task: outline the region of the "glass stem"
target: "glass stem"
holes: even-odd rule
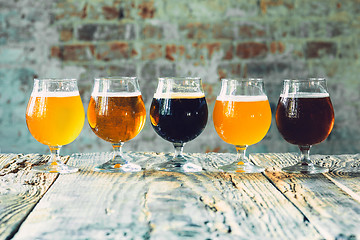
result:
[[[60,161],[59,155],[61,147],[62,146],[49,146],[51,154],[50,165],[55,165],[59,164],[56,162]]]
[[[128,162],[123,159],[123,154],[122,147],[124,143],[125,142],[122,142],[118,143],[114,143],[112,144],[113,148],[113,160],[111,160],[117,163],[125,164]]]
[[[183,151],[184,143],[173,143],[175,149],[175,153],[174,157],[176,158],[177,157],[183,157]]]
[[[303,146],[299,146],[300,151],[301,153],[301,157],[300,164],[304,166],[308,166],[313,164],[311,163],[310,158],[310,150],[311,146],[309,145],[305,145]]]
[[[237,156],[237,164],[239,165],[243,165],[248,164],[248,160],[246,156],[246,153],[247,145],[236,145],[235,148],[236,146]]]

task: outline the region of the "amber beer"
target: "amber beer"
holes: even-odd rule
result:
[[[334,124],[334,113],[332,104],[328,93],[300,93],[298,94],[291,94],[287,95],[281,94],[279,100],[276,112],[276,121],[279,131],[287,142],[297,145],[313,145],[324,141],[330,133]]]
[[[140,92],[129,93],[127,92],[120,93],[112,92],[110,93],[101,93],[93,94],[91,97],[87,113],[89,125],[95,134],[103,140],[113,143],[125,142],[135,137],[143,129],[146,119],[146,112],[143,100]]]
[[[36,92],[31,95],[27,108],[26,115],[26,120],[28,128],[33,137],[39,142],[49,146],[60,146],[68,144],[75,140],[80,133],[83,127],[85,115],[81,99],[78,92]]]
[[[254,96],[248,96],[239,95],[235,96],[218,96],[215,105],[213,115],[213,120],[215,128],[219,136],[226,142],[233,145],[240,145],[245,146],[254,144],[262,140],[262,139],[266,134],[271,124],[271,109],[266,95]]]

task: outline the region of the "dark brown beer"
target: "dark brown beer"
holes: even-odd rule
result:
[[[174,96],[168,98],[162,97],[157,98],[155,95],[151,105],[150,114],[151,123],[157,134],[166,140],[175,143],[184,143],[192,140],[202,133],[207,123],[208,115],[208,110],[206,101],[204,95],[200,96],[179,96],[174,97]]]
[[[112,93],[112,95],[107,94],[106,96],[99,95],[91,97],[87,114],[90,127],[97,136],[106,141],[113,143],[125,142],[133,138],[141,131],[144,126],[146,118],[146,112],[142,96],[136,93],[132,94],[122,94]]]
[[[305,93],[301,94],[281,95],[277,106],[276,115],[276,121],[279,132],[287,142],[297,145],[313,145],[324,141],[330,133],[334,124],[334,113],[332,104],[329,95],[326,93]]]

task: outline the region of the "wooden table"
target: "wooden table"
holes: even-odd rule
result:
[[[80,167],[80,172],[66,175],[50,174],[37,174],[31,171],[32,166],[48,160],[49,156],[40,155],[4,154],[0,156],[0,239],[187,239],[360,239],[360,155],[322,156],[312,156],[313,160],[331,169],[330,173],[313,175],[287,174],[280,171],[281,167],[295,163],[295,154],[255,154],[250,157],[254,163],[267,167],[266,172],[257,174],[232,174],[217,172],[191,173],[185,174],[150,171],[128,174],[109,174],[92,172],[93,167],[109,157],[111,153],[94,153],[92,154],[76,154],[63,158],[68,164]],[[209,153],[211,154],[187,154],[194,161],[208,169],[230,162],[233,154]],[[136,163],[148,168],[164,159],[164,153],[129,153]]]

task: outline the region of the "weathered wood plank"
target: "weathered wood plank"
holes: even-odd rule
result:
[[[326,161],[323,162],[332,170],[328,173],[324,174],[327,178],[333,182],[345,192],[353,198],[360,203],[360,154],[355,155],[343,155],[327,156],[325,157]]]
[[[40,164],[48,160],[49,156],[31,154],[27,155],[17,154],[4,154],[0,156],[0,235],[0,239],[5,239],[9,238],[17,231],[18,227],[53,182],[57,176],[57,174],[38,174],[31,172],[31,167],[34,165]],[[62,159],[67,160],[68,156]]]
[[[88,239],[189,239],[319,239],[323,238],[299,211],[262,174],[236,175],[210,172],[195,174],[168,173],[152,171],[130,174],[116,174],[97,173],[92,171],[93,167],[109,158],[109,153],[97,153],[73,155],[68,162],[83,169],[81,172],[68,175],[60,175],[57,180],[28,217],[19,230],[14,239]],[[230,161],[231,154],[191,154],[192,159],[199,162],[203,165],[215,166],[219,163]],[[145,153],[133,153],[128,154],[138,163],[145,167],[164,160],[165,154]]]
[[[354,195],[350,195],[340,186],[331,181],[329,177],[322,174],[311,175],[299,174],[288,174],[280,171],[281,167],[293,164],[296,160],[296,155],[292,154],[256,154],[252,156],[254,162],[267,167],[265,174],[282,193],[297,207],[325,238],[330,239],[336,239],[342,237],[353,237],[360,238],[360,205],[357,199],[354,198]],[[313,155],[313,160],[321,165],[330,167],[335,169],[336,164],[330,161],[335,158],[326,156]],[[353,186],[359,183],[359,178],[355,178]],[[354,186],[351,191],[356,190]],[[342,168],[343,172],[346,169]]]

